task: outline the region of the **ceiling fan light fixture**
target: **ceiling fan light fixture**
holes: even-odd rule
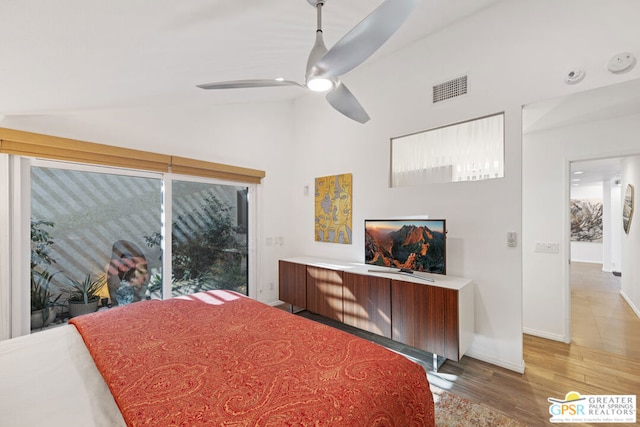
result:
[[[370,118],[362,106],[355,97],[340,80],[340,77],[360,65],[384,44],[399,28],[420,0],[386,0],[364,19],[334,44],[330,50],[327,49],[323,39],[322,20],[322,8],[327,0],[307,0],[308,3],[316,9],[317,21],[315,42],[308,56],[304,84],[282,79],[259,79],[216,82],[197,86],[203,89],[233,89],[290,86],[303,87],[316,92],[326,92],[326,99],[333,108],[348,118],[361,123],[366,123]]]
[[[311,90],[315,92],[325,92],[333,88],[334,84],[331,79],[321,78],[311,78],[307,83],[307,87]]]

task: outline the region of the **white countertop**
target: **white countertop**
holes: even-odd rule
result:
[[[419,272],[398,274],[399,269],[359,263],[346,262],[337,260],[312,257],[294,257],[285,259],[283,261],[341,271],[357,274],[385,277],[390,279],[434,286],[451,289],[459,290],[472,283],[471,279],[453,276]]]

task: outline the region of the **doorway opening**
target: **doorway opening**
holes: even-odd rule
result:
[[[567,286],[570,296],[567,311],[570,317],[570,342],[586,348],[602,350],[632,357],[640,356],[640,340],[634,343],[632,330],[639,320],[621,294],[621,277],[623,273],[622,254],[622,198],[621,183],[622,157],[572,162],[570,169],[570,198],[569,203],[570,227],[570,266]]]

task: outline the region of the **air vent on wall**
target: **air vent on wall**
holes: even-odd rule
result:
[[[458,78],[433,86],[433,104],[438,102],[456,97],[467,93],[467,76],[463,76]]]

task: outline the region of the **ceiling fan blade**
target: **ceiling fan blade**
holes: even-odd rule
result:
[[[383,45],[400,27],[408,17],[420,0],[387,0],[376,9],[338,41],[315,65],[318,76],[331,78],[342,76],[362,63]]]
[[[370,118],[368,114],[350,91],[342,82],[338,82],[337,86],[327,94],[326,99],[335,109],[351,119],[361,123],[366,123]]]
[[[219,82],[197,85],[197,87],[208,90],[213,89],[227,89],[250,88],[270,87],[293,86],[305,87],[302,85],[293,81],[269,79],[257,79],[255,80],[242,80]]]

